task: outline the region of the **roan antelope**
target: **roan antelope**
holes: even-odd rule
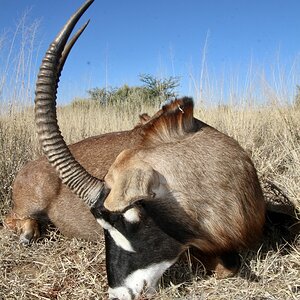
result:
[[[149,293],[153,291],[159,278],[167,268],[173,264],[184,250],[191,246],[198,248],[203,257],[208,257],[223,276],[237,272],[239,250],[253,245],[261,235],[265,217],[265,205],[261,189],[254,166],[245,151],[231,138],[193,117],[193,101],[189,98],[179,99],[165,106],[153,117],[141,127],[134,145],[121,152],[110,168],[103,181],[96,178],[76,160],[62,138],[57,122],[55,107],[56,91],[59,78],[60,58],[72,30],[81,16],[93,1],[88,0],[71,18],[50,46],[42,62],[36,86],[35,112],[38,135],[44,152],[51,165],[56,169],[62,181],[90,207],[99,224],[105,229],[107,252],[107,268],[111,299],[136,299],[145,287]]]

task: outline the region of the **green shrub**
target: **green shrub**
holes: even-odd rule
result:
[[[98,88],[98,87],[88,90],[88,92],[90,99],[102,105],[113,105],[132,104],[136,105],[145,104],[149,105],[156,106],[169,99],[177,96],[175,89],[179,86],[179,77],[171,77],[163,79],[159,79],[151,75],[145,75],[140,75],[140,79],[143,84],[142,86],[135,86],[131,87],[126,84],[118,88],[108,87],[102,88]]]

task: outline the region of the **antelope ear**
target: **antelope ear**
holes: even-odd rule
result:
[[[108,196],[104,202],[104,207],[110,211],[117,212],[123,211],[128,207],[133,204],[137,201],[144,199],[153,199],[155,196],[154,190],[158,190],[159,185],[160,185],[158,173],[148,164],[142,161],[136,161],[134,165],[126,168],[118,172],[118,176],[114,180],[111,190]]]

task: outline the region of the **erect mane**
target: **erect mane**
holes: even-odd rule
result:
[[[172,142],[181,138],[188,133],[196,131],[196,127],[195,120],[193,114],[193,110],[194,104],[192,98],[185,97],[180,99],[176,99],[165,105],[151,118],[145,123],[144,123],[142,132],[143,138],[143,144],[151,145],[161,143]]]

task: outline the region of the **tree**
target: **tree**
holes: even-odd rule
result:
[[[180,84],[180,78],[171,76],[172,77],[164,78],[160,79],[148,74],[144,74],[140,75],[140,80],[144,83],[144,87],[149,94],[150,97],[156,98],[160,99],[161,102],[168,100],[169,98],[176,97],[177,95],[176,89]]]

